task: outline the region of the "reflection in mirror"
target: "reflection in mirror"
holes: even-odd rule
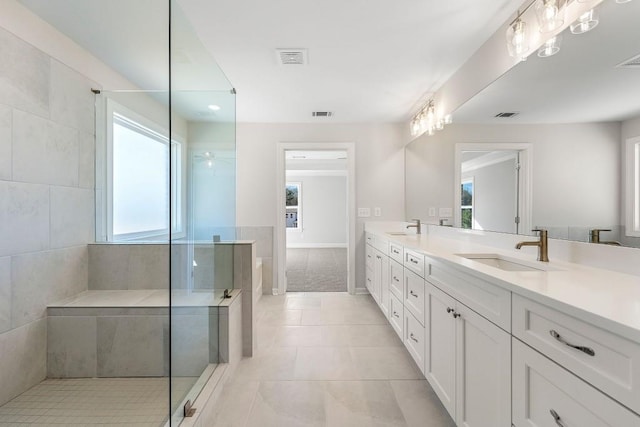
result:
[[[639,212],[638,172],[632,149],[626,149],[630,142],[640,137],[640,38],[640,28],[636,22],[640,12],[640,2],[619,3],[611,1],[598,4],[599,25],[589,32],[576,35],[565,29],[561,50],[550,58],[532,55],[459,108],[453,115],[454,123],[432,137],[422,136],[406,146],[406,218],[419,218],[434,225],[444,218],[437,216],[441,207],[453,207],[453,225],[486,230],[530,234],[530,230],[537,227],[549,229],[549,237],[596,243],[620,243],[626,246],[640,247],[640,235],[634,231],[633,218]],[[513,207],[512,194],[495,186],[481,191],[478,176],[471,179],[466,151],[482,152],[481,144],[504,146],[517,142],[531,144],[529,225],[524,227],[522,211],[515,211],[521,221],[519,225],[507,219],[507,206]],[[474,192],[471,208],[466,204],[463,220],[461,184],[471,180]],[[485,204],[481,193],[487,192],[503,195]],[[499,183],[504,187],[508,181],[505,174]],[[596,240],[592,230],[600,230]],[[466,149],[455,148],[462,144]]]

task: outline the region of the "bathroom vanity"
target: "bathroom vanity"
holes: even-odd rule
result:
[[[447,410],[458,426],[480,427],[569,426],[640,426],[640,277],[566,262],[551,261],[539,263],[531,253],[478,244],[464,238],[445,238],[432,231],[439,228],[431,225],[425,235],[410,234],[399,231],[404,226],[368,223],[366,227],[366,286]]]

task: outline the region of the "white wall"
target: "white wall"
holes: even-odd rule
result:
[[[257,225],[276,226],[277,197],[276,168],[276,147],[279,142],[353,142],[356,146],[356,204],[360,207],[381,207],[382,217],[368,219],[393,220],[400,220],[404,218],[404,195],[402,190],[404,181],[404,126],[400,124],[248,124],[239,123],[237,129],[238,168],[237,173],[237,222],[239,226]],[[356,286],[364,289],[364,254],[363,229],[364,219],[357,218],[356,227]],[[274,254],[279,244],[285,243],[275,241]],[[351,217],[355,218],[357,213],[351,212]],[[277,259],[273,265],[278,265]]]
[[[301,182],[301,198],[302,202],[301,209],[302,214],[301,229],[287,229],[287,247],[347,247],[347,176],[302,176],[293,174],[287,174],[287,182]]]
[[[406,189],[407,217],[420,218],[435,224],[437,218],[428,218],[428,207],[453,207],[454,149],[456,143],[491,142],[527,142],[533,144],[533,198],[533,225],[565,227],[569,225],[583,227],[618,224],[620,216],[620,123],[604,123],[543,125],[476,125],[454,124],[432,137],[423,136],[407,146],[407,184]]]

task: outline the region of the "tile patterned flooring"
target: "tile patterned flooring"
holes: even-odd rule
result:
[[[316,248],[312,249],[298,248],[287,248],[286,261],[287,287],[290,292],[347,292],[348,261],[346,248]]]
[[[285,296],[263,296],[258,306],[258,350],[255,356],[241,361],[231,381],[225,385],[213,426],[219,427],[239,426],[243,427],[334,426],[339,427],[392,426],[451,427],[455,425],[371,297],[367,295],[353,296],[343,293],[290,293]]]
[[[70,426],[157,427],[165,425],[168,415],[168,394],[169,378],[82,378],[80,379],[52,379],[46,380],[9,402],[0,408],[0,427],[14,426],[18,427],[31,426]],[[173,384],[175,393],[182,396],[193,383],[192,379],[178,379]]]

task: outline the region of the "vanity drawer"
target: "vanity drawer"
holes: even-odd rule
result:
[[[410,311],[423,326],[425,323],[425,283],[423,278],[410,271],[404,271],[404,301],[405,311]]]
[[[403,339],[404,311],[404,307],[401,300],[392,294],[390,299],[389,320],[392,327],[396,332],[401,340]]]
[[[425,328],[409,311],[405,309],[404,314],[404,342],[407,349],[420,369],[420,371],[424,373],[425,341]]]
[[[427,265],[427,274],[426,279],[431,283],[508,332],[511,332],[511,292],[474,275],[466,273],[456,268],[451,267],[425,256]]]
[[[403,248],[402,246],[392,242],[390,242],[389,245],[389,256],[394,260],[401,264],[403,263]]]
[[[369,245],[366,245],[365,250],[365,262],[366,268],[373,269],[374,257],[374,253],[375,251],[373,247]]]
[[[424,278],[425,276],[425,259],[424,255],[414,251],[404,248],[404,266],[415,273]]]
[[[389,241],[379,236],[374,236],[374,247],[383,254],[387,256],[389,255]]]
[[[403,300],[404,267],[400,264],[394,260],[390,260],[389,286],[392,294],[396,296],[399,300]]]
[[[640,345],[596,326],[565,314],[552,308],[514,294],[513,299],[513,335],[519,338],[545,355],[636,412],[640,412]],[[581,347],[577,349],[571,346]]]
[[[513,343],[513,404],[513,425],[518,426],[545,427],[569,426],[592,427],[621,427],[640,426],[640,417],[564,369],[516,339],[512,339]]]

